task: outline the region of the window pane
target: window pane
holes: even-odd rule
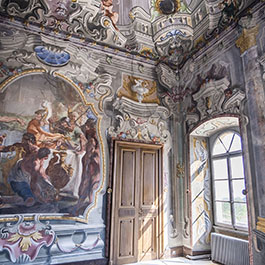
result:
[[[239,135],[235,134],[232,144],[232,145],[229,151],[231,152],[234,151],[240,151],[242,150],[241,143],[241,139]]]
[[[219,138],[218,138],[214,145],[213,151],[213,155],[217,155],[226,153],[226,150],[223,145],[220,141]]]
[[[215,159],[217,160],[213,160],[213,172],[215,181],[217,179],[227,179],[228,177],[227,164],[227,160],[225,159],[217,159],[219,160]]]
[[[220,138],[222,142],[225,147],[225,148],[228,152],[231,144],[231,143],[234,133],[232,132],[227,132],[223,134],[218,138]]]
[[[244,178],[244,171],[243,164],[243,160],[242,156],[237,156],[239,157],[233,157],[230,159],[231,165],[231,172],[232,176],[230,176],[234,179],[235,178]]]
[[[247,207],[245,203],[234,203],[235,219],[235,224],[236,226],[247,227],[248,223],[247,214]]]
[[[216,213],[215,218],[216,216],[216,222],[220,223],[227,224],[231,225],[231,214],[230,203],[224,202],[216,202]]]
[[[242,194],[242,190],[246,189],[245,188],[245,184],[243,179],[239,179],[241,180],[232,180],[233,194],[235,203],[236,202],[246,202],[246,196]]]
[[[215,196],[215,200],[229,201],[230,200],[229,193],[229,188],[228,181],[216,181],[214,182]]]

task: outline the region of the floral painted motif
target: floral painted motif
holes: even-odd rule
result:
[[[2,78],[8,76],[12,76],[14,75],[22,72],[22,69],[20,68],[10,68],[4,64],[4,63],[0,61],[0,78]]]
[[[7,223],[1,228],[0,233],[0,251],[7,250],[9,254],[10,258],[12,262],[30,262],[34,260],[37,256],[40,250],[44,246],[49,247],[53,244],[55,237],[55,233],[48,224],[44,224],[39,221],[39,217],[36,215],[34,221],[24,221],[24,216],[19,216],[18,222],[14,224]]]

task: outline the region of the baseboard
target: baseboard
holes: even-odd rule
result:
[[[203,251],[192,251],[192,255],[190,256],[195,256],[206,255],[210,255],[211,254],[211,250],[205,250]]]
[[[179,247],[174,247],[170,249],[170,256],[171,258],[176,257],[183,256],[183,246],[177,246]]]
[[[78,262],[64,263],[61,265],[106,265],[108,264],[108,260],[106,259],[97,259],[95,260],[80,261]]]
[[[193,251],[192,249],[185,246],[177,246],[179,247],[174,247],[170,249],[170,257],[174,257],[187,256],[187,255],[191,256],[204,255],[211,254],[211,252],[210,250],[198,251]]]

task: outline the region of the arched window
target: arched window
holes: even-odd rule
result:
[[[211,150],[212,182],[213,197],[214,217],[214,224],[217,226],[224,226],[236,229],[246,230],[248,225],[247,216],[246,196],[244,195],[245,185],[244,169],[243,162],[241,140],[239,133],[229,130],[217,135],[212,136],[214,139]]]

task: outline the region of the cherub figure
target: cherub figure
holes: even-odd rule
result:
[[[118,21],[119,16],[118,13],[112,10],[113,8],[113,0],[102,0],[102,8],[104,11],[105,16],[109,17],[111,20],[115,29],[117,29],[116,24]]]

